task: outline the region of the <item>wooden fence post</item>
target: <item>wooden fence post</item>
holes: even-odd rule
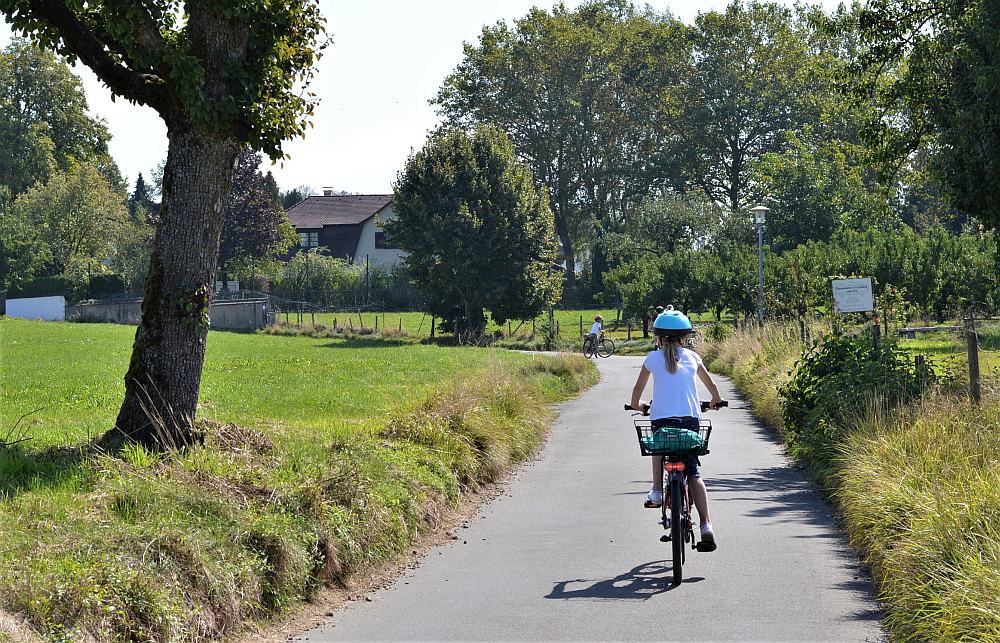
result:
[[[979,360],[979,353],[978,338],[976,330],[974,317],[971,313],[965,321],[965,332],[967,344],[970,385],[970,396],[973,402],[978,405],[981,400],[981,380]]]
[[[338,325],[337,318],[333,318],[333,327],[334,331],[336,331]]]
[[[375,316],[374,330],[377,332],[379,327],[379,318],[377,314]]]
[[[582,314],[579,319],[579,324],[580,338],[582,339],[584,335],[583,328],[583,319]]]
[[[399,332],[402,332],[402,319],[400,316],[399,320],[399,324],[398,328]]]
[[[507,326],[507,336],[509,339],[512,335],[512,329],[511,331],[512,326],[510,321],[508,319]]]
[[[631,321],[627,321],[627,340],[631,341],[632,337],[632,330]]]
[[[535,319],[532,319],[532,329],[531,334],[532,338],[534,338],[536,334],[536,323]]]
[[[432,315],[431,324],[430,337],[433,338],[435,337],[436,320],[435,316]]]

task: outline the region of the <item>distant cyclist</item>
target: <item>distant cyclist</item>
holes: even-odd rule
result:
[[[669,307],[654,319],[653,330],[657,348],[647,355],[633,389],[630,404],[635,409],[649,408],[653,427],[674,426],[697,428],[701,415],[700,403],[697,391],[696,376],[702,380],[711,395],[711,408],[718,408],[722,400],[716,384],[697,353],[681,346],[694,330],[687,316]],[[706,487],[700,475],[700,460],[693,455],[688,457],[685,470],[694,502],[698,510],[702,542],[715,544],[715,536],[710,520]],[[651,508],[663,506],[663,456],[653,456],[652,461],[652,487],[643,506]],[[648,404],[640,399],[651,373],[653,377],[653,399]]]
[[[594,323],[593,323],[589,333],[585,336],[584,341],[585,352],[586,354],[587,344],[590,341],[591,347],[596,348],[600,336],[603,332],[603,318],[600,314],[596,314],[594,319]]]

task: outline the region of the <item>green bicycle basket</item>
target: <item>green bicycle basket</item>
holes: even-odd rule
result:
[[[704,438],[696,431],[671,427],[654,428],[641,436],[640,440],[644,451],[652,455],[678,455],[699,454],[704,446]]]

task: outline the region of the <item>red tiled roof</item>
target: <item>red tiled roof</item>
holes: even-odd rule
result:
[[[391,202],[393,195],[383,195],[310,196],[288,210],[288,217],[296,229],[321,228],[325,225],[356,225],[364,222]]]

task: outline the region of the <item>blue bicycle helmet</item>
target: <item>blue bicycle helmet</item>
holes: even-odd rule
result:
[[[679,311],[673,310],[671,306],[656,317],[653,326],[653,332],[654,336],[660,336],[680,338],[692,332],[693,328],[691,323],[688,317]]]

